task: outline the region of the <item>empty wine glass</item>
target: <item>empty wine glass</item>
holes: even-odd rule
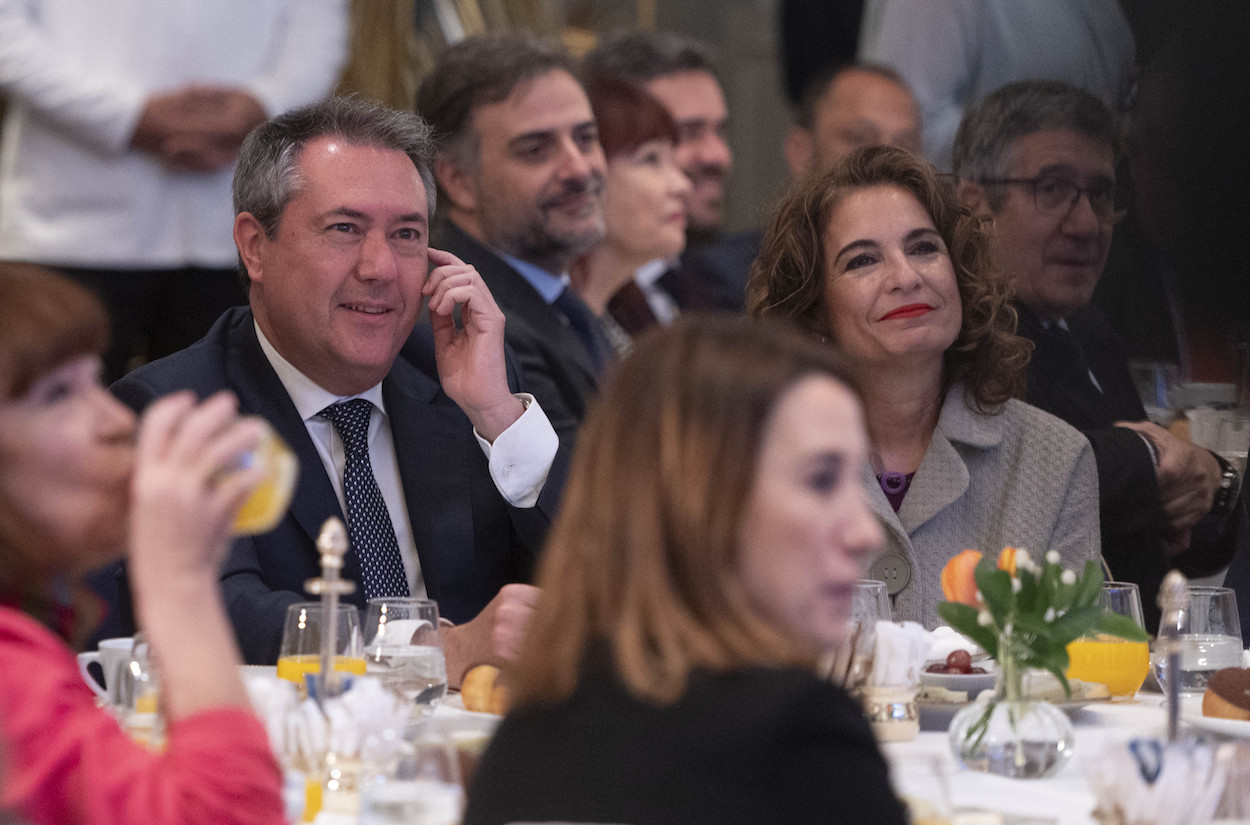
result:
[[[413,710],[420,715],[429,715],[445,696],[447,689],[446,665],[442,647],[437,603],[432,600],[402,597],[372,598],[368,602],[365,629],[365,655],[368,674],[378,677],[384,686],[413,702]]]

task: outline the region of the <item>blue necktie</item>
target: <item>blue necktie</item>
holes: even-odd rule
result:
[[[318,415],[330,421],[335,427],[344,446],[346,457],[343,481],[344,496],[347,506],[348,529],[350,541],[360,560],[366,598],[409,595],[407,578],[390,517],[371,468],[368,450],[368,431],[373,404],[367,400],[358,398],[324,408]]]
[[[564,316],[573,332],[576,334],[586,351],[596,375],[602,373],[609,355],[605,346],[606,340],[598,326],[599,322],[591,311],[572,289],[566,286],[553,302],[553,306]]]

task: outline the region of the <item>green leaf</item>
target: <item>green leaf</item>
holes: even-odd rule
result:
[[[1066,683],[1065,673],[1070,662],[1064,645],[1053,645],[1038,651],[1038,666],[1042,667],[1059,676],[1061,682]]]
[[[1075,585],[1075,590],[1071,598],[1071,604],[1073,608],[1082,608],[1094,604],[1101,588],[1102,577],[1097,563],[1089,559]]]
[[[968,605],[951,602],[943,602],[936,605],[939,616],[953,628],[986,650],[989,655],[996,658],[997,654],[997,632],[992,628],[979,625],[977,619],[979,610]]]
[[[1104,633],[1135,642],[1148,642],[1148,635],[1134,620],[1128,617],[1108,611],[1104,611],[1095,627],[1096,631]]]
[[[999,570],[992,559],[983,558],[975,569],[975,579],[987,608],[1000,628],[1009,620],[1013,604],[1013,594],[1011,588],[1011,576],[1005,571]]]
[[[1021,590],[1016,596],[1016,612],[1018,617],[1022,614],[1035,614],[1039,617],[1045,612],[1046,606],[1043,594],[1039,586],[1037,577],[1027,570],[1020,568],[1018,572],[1018,577],[1021,583]]]
[[[1051,624],[1050,637],[1056,644],[1065,645],[1077,638],[1086,635],[1098,626],[1105,609],[1097,605],[1089,605],[1082,607],[1074,607]]]

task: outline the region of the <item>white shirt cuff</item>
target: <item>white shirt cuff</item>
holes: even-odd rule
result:
[[[474,429],[474,435],[488,459],[489,472],[499,492],[510,505],[520,508],[530,508],[535,506],[542,491],[559,446],[559,439],[537,400],[529,393],[514,394],[526,406],[523,414],[490,444]]]

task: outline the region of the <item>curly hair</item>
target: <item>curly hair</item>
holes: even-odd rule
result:
[[[772,214],[764,233],[760,254],[753,264],[747,288],[747,308],[752,315],[786,317],[813,334],[836,340],[830,321],[826,298],[829,264],[823,237],[836,209],[850,193],[874,186],[895,186],[911,193],[931,217],[950,254],[962,306],[962,322],[958,337],[945,353],[942,381],[943,396],[955,383],[963,382],[967,402],[983,413],[997,412],[1008,399],[1023,395],[1032,343],[1016,334],[1018,315],[1011,302],[1014,292],[1011,281],[996,270],[990,257],[989,226],[960,203],[953,180],[937,174],[931,164],[911,152],[896,147],[881,146],[858,149],[828,171],[804,181],[788,193]]]

